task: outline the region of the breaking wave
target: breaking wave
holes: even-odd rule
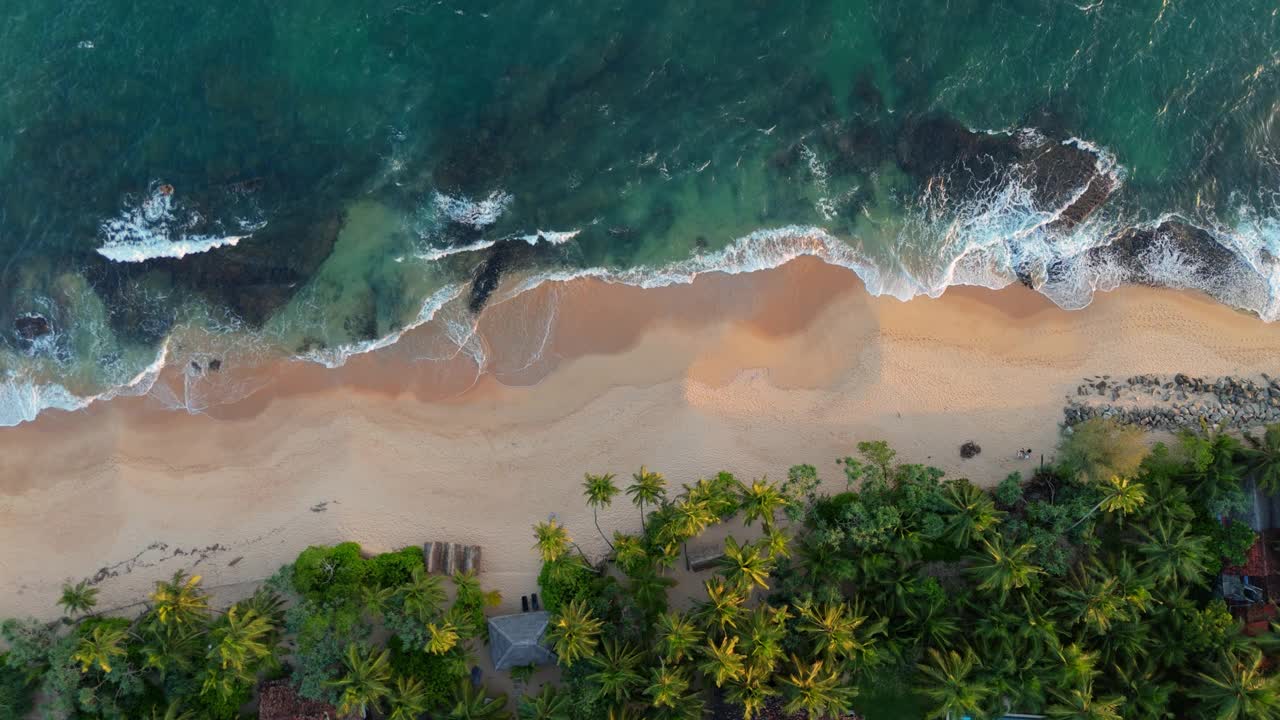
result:
[[[1081,218],[1076,211],[1098,179],[1106,179],[1112,193],[1124,183],[1125,172],[1111,152],[1075,137],[1063,142],[1093,155],[1095,172],[1051,207],[1043,207],[1026,173],[1013,172],[963,200],[948,196],[946,177],[930,183],[909,212],[886,231],[894,234],[896,242],[868,239],[878,228],[859,226],[849,238],[817,225],[789,225],[752,231],[717,249],[663,265],[626,268],[600,267],[530,271],[503,291],[510,298],[544,285],[587,277],[649,289],[687,283],[706,273],[739,274],[775,268],[804,255],[854,271],[872,295],[886,295],[905,301],[923,295],[936,298],[956,284],[998,289],[1020,282],[1037,290],[1059,306],[1071,310],[1086,307],[1097,293],[1131,283],[1200,291],[1226,304],[1255,313],[1268,323],[1280,317],[1280,217],[1241,204],[1229,226],[1195,221],[1174,213],[1138,222],[1105,205]],[[102,226],[108,242],[98,251],[116,262],[175,256],[233,244],[243,236],[215,238],[185,233],[202,221],[174,206],[171,187],[159,186],[142,202]],[[412,330],[434,321],[447,325],[447,338],[476,361],[477,373],[486,371],[485,347],[475,340],[477,318],[461,309],[469,284],[455,281],[435,290],[423,300],[417,315],[396,331],[372,340],[308,350],[291,358],[337,369],[354,356],[393,346]],[[58,383],[34,383],[15,376],[0,378],[0,426],[29,422],[45,409],[77,410],[101,399],[150,393],[170,353],[167,341],[152,364],[122,385],[89,397],[77,396]],[[508,193],[497,191],[478,201],[436,193],[430,203],[439,218],[480,230],[494,224],[513,200]],[[504,242],[563,244],[574,240],[581,231],[538,231],[423,250],[416,259],[431,263],[455,254],[482,252]],[[1032,131],[1002,131],[1029,145],[1051,143]],[[813,152],[805,156],[816,177],[826,179],[821,160]],[[901,252],[902,248],[919,249],[915,256]],[[181,402],[168,405],[196,412]]]
[[[183,209],[175,199],[175,189],[169,184],[154,184],[147,195],[138,203],[125,206],[120,215],[103,223],[99,229],[104,243],[96,250],[99,254],[114,262],[140,262],[160,258],[180,259],[188,255],[207,252],[221,247],[234,246],[257,230],[265,226],[265,221],[258,219],[237,219],[235,223],[240,234],[225,235],[204,233],[198,230],[218,223],[209,223],[198,211]]]

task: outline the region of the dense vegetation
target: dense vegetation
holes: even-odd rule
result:
[[[697,718],[723,706],[758,714],[839,717],[855,709],[870,717],[991,717],[1004,712],[1043,713],[1052,718],[1151,720],[1159,718],[1280,718],[1280,680],[1270,672],[1274,634],[1249,639],[1213,587],[1223,563],[1240,563],[1256,538],[1249,525],[1228,518],[1247,509],[1246,478],[1273,492],[1280,473],[1280,428],[1244,444],[1222,433],[1183,434],[1173,446],[1147,447],[1141,432],[1105,421],[1090,421],[1066,436],[1054,467],[1043,467],[1028,481],[1014,474],[989,491],[926,466],[900,463],[885,443],[860,443],[857,456],[840,460],[847,491],[822,495],[815,467],[794,466],[783,483],[743,483],[726,474],[687,485],[669,498],[660,477],[642,470],[627,491],[640,507],[650,508],[640,535],[612,534],[610,564],[597,572],[571,550],[566,530],[550,521],[536,527],[544,591],[558,609],[550,631],[563,671],[562,689],[524,700],[523,718],[586,720],[608,717]],[[669,569],[680,563],[683,546],[711,526],[736,518],[747,528],[727,538],[718,570],[692,608],[668,605]],[[610,477],[589,476],[585,485],[588,503],[607,506],[615,494]]]
[[[343,717],[378,716],[401,720],[423,717],[481,718],[476,712],[506,705],[505,697],[492,697],[466,680],[475,647],[486,638],[485,609],[498,603],[497,595],[483,591],[473,576],[458,574],[452,578],[452,594],[440,577],[426,574],[420,547],[366,558],[353,542],[330,547],[309,547],[251,597],[221,612],[214,610],[197,577],[180,573],[156,586],[145,611],[133,619],[99,617],[89,614],[96,605],[96,590],[85,583],[66,587],[60,602],[66,613],[61,622],[6,621],[0,630],[9,647],[0,689],[0,720],[22,718],[37,688],[47,700],[41,709],[47,718],[205,720],[238,719],[260,680],[289,675],[303,697],[333,704]]]
[[[1248,525],[1229,518],[1248,509],[1247,479],[1272,492],[1280,482],[1280,427],[1245,442],[1216,433],[1184,434],[1176,443],[1148,448],[1141,432],[1093,420],[1066,436],[1055,462],[1025,480],[1015,473],[988,491],[927,466],[902,463],[885,443],[859,443],[856,456],[838,460],[846,489],[828,495],[814,466],[793,466],[783,482],[742,481],[727,473],[671,489],[662,476],[642,468],[624,488],[610,475],[587,475],[583,493],[594,510],[607,507],[624,495],[636,506],[642,530],[634,535],[594,525],[609,547],[607,559],[594,564],[554,519],[534,526],[543,602],[553,614],[547,637],[560,658],[561,681],[518,700],[521,720],[736,717],[841,717],[855,710],[869,717],[987,717],[1011,711],[1079,719],[1280,718],[1280,681],[1272,671],[1275,633],[1247,636],[1213,588],[1223,564],[1239,564],[1256,539]],[[6,621],[0,629],[9,651],[0,657],[0,720],[23,717],[38,689],[41,713],[50,718],[241,718],[259,680],[287,676],[303,697],[331,702],[344,717],[505,719],[506,699],[471,685],[467,673],[486,636],[485,611],[498,600],[465,574],[446,582],[425,573],[418,548],[368,557],[350,543],[305,550],[252,597],[217,612],[196,578],[180,573],[157,586],[137,618],[95,616],[96,590],[85,582],[64,588],[60,622]],[[722,556],[693,603],[673,597],[674,577],[710,527],[729,523]]]

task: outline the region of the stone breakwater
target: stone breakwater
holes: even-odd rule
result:
[[[1280,379],[1264,374],[1257,378],[1227,377],[1208,379],[1179,374],[1171,376],[1143,375],[1114,380],[1110,375],[1087,377],[1076,389],[1074,397],[1069,395],[1064,409],[1065,425],[1069,427],[1093,418],[1107,418],[1156,430],[1174,431],[1185,428],[1244,429],[1280,422]]]

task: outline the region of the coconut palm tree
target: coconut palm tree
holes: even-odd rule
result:
[[[202,692],[215,694],[224,699],[231,697],[241,686],[251,684],[263,663],[274,656],[275,629],[267,619],[251,609],[245,611],[234,605],[213,627],[208,634],[208,645],[207,658],[210,666],[206,669]]]
[[[1147,502],[1148,496],[1145,485],[1128,477],[1113,476],[1106,481],[1097,485],[1102,494],[1102,498],[1082,517],[1067,530],[1069,530],[1081,524],[1099,510],[1103,511],[1109,514],[1118,513],[1123,518],[1138,511]]]
[[[1280,424],[1267,425],[1261,438],[1245,432],[1245,437],[1249,447],[1244,453],[1245,464],[1247,471],[1260,488],[1269,493],[1280,491]]]
[[[664,612],[667,608],[667,590],[677,584],[674,579],[660,575],[652,564],[646,564],[631,575],[627,589],[639,607],[651,616]]]
[[[651,564],[647,549],[643,540],[639,537],[615,531],[613,539],[614,555],[614,560],[623,572],[629,575],[638,569]]]
[[[633,482],[626,488],[626,493],[641,512],[642,528],[647,529],[645,514],[645,506],[658,504],[665,500],[666,488],[665,480],[662,474],[650,472],[643,465],[638,473],[633,474]]]
[[[67,617],[72,617],[78,614],[88,613],[97,603],[98,588],[90,586],[88,580],[82,580],[74,585],[67,583],[63,585],[62,592],[57,604],[63,607]]]
[[[534,532],[536,541],[534,547],[538,552],[543,563],[554,563],[566,555],[569,549],[571,541],[566,529],[553,518],[545,522],[541,522],[534,525]]]
[[[366,718],[370,709],[377,709],[390,692],[391,670],[388,650],[367,649],[363,650],[355,643],[349,643],[342,660],[343,666],[342,675],[325,683],[339,692],[337,708],[339,715]]]
[[[1149,481],[1150,487],[1147,499],[1140,512],[1141,518],[1147,522],[1162,520],[1171,524],[1192,522],[1194,515],[1189,494],[1186,486],[1170,477],[1162,476]]]
[[[1057,654],[1061,664],[1059,672],[1059,687],[1077,687],[1090,686],[1100,672],[1097,668],[1098,662],[1098,653],[1089,651],[1083,648],[1077,643],[1073,642],[1061,648]]]
[[[818,605],[806,601],[798,604],[799,618],[798,632],[810,639],[813,649],[813,654],[832,664],[836,657],[846,658],[853,653],[857,645],[855,631],[866,619],[851,617],[846,604],[829,602]]]
[[[1280,676],[1263,674],[1263,655],[1255,649],[1242,654],[1225,653],[1210,673],[1197,673],[1201,685],[1190,690],[1190,694],[1201,702],[1205,717],[1217,720],[1274,720],[1280,717]]]
[[[584,477],[584,495],[593,512],[593,519],[600,535],[613,551],[613,546],[600,527],[598,521],[598,510],[603,507],[610,507],[613,498],[618,494],[619,489],[614,482],[615,474],[607,473],[603,475],[594,475],[587,473]]]
[[[723,637],[719,643],[711,639],[702,649],[704,659],[698,666],[698,670],[711,679],[717,687],[722,687],[726,682],[734,680],[741,676],[745,668],[745,657],[736,650],[738,638],[734,636]]]
[[[1069,615],[1078,618],[1089,631],[1098,634],[1107,632],[1115,621],[1129,619],[1129,605],[1119,591],[1118,581],[1114,577],[1094,578],[1077,567],[1073,574],[1071,585],[1059,587],[1055,592],[1072,611]]]
[[[587,660],[596,670],[586,678],[597,685],[600,698],[611,697],[615,704],[624,704],[630,701],[638,691],[642,689],[644,678],[638,670],[643,656],[638,649],[628,643],[623,643],[612,637],[606,637],[601,644],[600,651]]]
[[[946,484],[943,491],[943,499],[949,511],[946,520],[946,535],[955,547],[963,549],[970,547],[975,541],[983,538],[998,525],[1004,513],[996,509],[993,499],[988,493],[976,487],[967,480],[956,480]]]
[[[916,690],[931,702],[932,709],[927,718],[942,720],[967,716],[982,716],[992,697],[992,689],[977,676],[978,662],[972,650],[966,648],[963,654],[953,650],[943,653],[932,647],[928,652],[928,662],[919,664],[918,668],[924,680]]]
[[[983,540],[984,553],[980,553],[968,570],[979,582],[978,589],[993,593],[1003,602],[1011,590],[1025,588],[1031,585],[1038,576],[1044,571],[1030,561],[1036,546],[1032,543],[1025,543],[1010,549],[1006,548],[1000,534],[988,540]]]
[[[507,720],[511,714],[506,711],[507,697],[504,693],[490,697],[483,686],[473,686],[468,678],[461,678],[455,690],[454,704],[447,717],[450,720]]]
[[[1054,720],[1123,720],[1120,710],[1124,703],[1124,699],[1117,696],[1098,698],[1094,697],[1092,680],[1064,691],[1051,687],[1050,692],[1058,700],[1046,709],[1046,716]]]
[[[788,503],[786,498],[774,484],[763,479],[753,481],[751,485],[740,484],[740,502],[743,513],[743,519],[746,526],[751,526],[756,519],[761,520],[766,532],[774,527],[776,513],[786,507]]]
[[[441,579],[437,576],[428,574],[423,566],[415,566],[411,572],[410,580],[398,591],[402,600],[402,605],[406,614],[425,624],[438,615],[441,607],[447,598]]]
[[[521,698],[518,709],[518,717],[522,720],[568,720],[572,717],[570,695],[560,692],[554,685],[548,684],[543,686],[540,692],[536,695]]]
[[[1199,585],[1210,573],[1211,554],[1206,537],[1193,534],[1187,525],[1172,526],[1162,521],[1156,521],[1150,528],[1140,527],[1139,531],[1145,541],[1137,550],[1144,558],[1143,566],[1157,582],[1178,584]]]
[[[424,650],[432,655],[443,655],[451,651],[458,644],[460,637],[457,626],[452,622],[445,620],[438,624],[429,622],[426,626],[428,637]]]
[[[594,652],[603,623],[596,619],[582,600],[575,599],[564,606],[558,614],[553,616],[546,631],[546,636],[552,644],[561,664],[569,667],[579,660],[589,656]]]
[[[854,690],[844,682],[836,671],[821,660],[805,663],[793,656],[792,661],[795,668],[792,673],[782,678],[782,682],[788,687],[789,698],[784,709],[789,713],[805,712],[811,718],[838,716],[849,711]]]
[[[128,652],[125,646],[127,634],[126,629],[104,625],[98,625],[87,635],[81,638],[71,659],[81,664],[81,672],[86,672],[95,667],[107,674],[113,672],[115,660],[127,657]]]
[[[388,708],[387,720],[417,720],[430,709],[430,700],[426,686],[423,680],[412,677],[397,676],[395,682],[390,686],[386,697]]]
[[[656,667],[651,669],[651,682],[645,692],[653,706],[659,708],[677,708],[684,698],[689,689],[689,680],[687,672],[681,668],[672,668],[663,663]]]
[[[683,547],[687,566],[688,563],[687,541],[700,534],[718,519],[708,501],[696,501],[686,498],[669,506],[670,517],[662,526],[657,535],[658,542],[662,544],[665,556],[673,558]]]
[[[949,647],[953,638],[960,632],[960,623],[948,598],[941,595],[929,594],[917,601],[909,602],[903,610],[917,636],[926,646],[937,647]]]
[[[739,678],[729,683],[726,692],[726,698],[732,703],[743,707],[743,720],[755,720],[763,710],[767,701],[778,694],[777,690],[768,683],[773,672],[764,670],[752,664],[748,664]]]
[[[162,681],[173,675],[184,675],[193,673],[198,661],[203,660],[203,654],[208,648],[203,628],[191,627],[163,626],[152,616],[141,624],[138,635],[142,643],[141,648],[144,666],[157,671]]]
[[[787,635],[786,621],[791,617],[787,607],[772,608],[761,604],[752,611],[742,636],[744,645],[743,650],[749,659],[749,668],[758,669],[766,676],[771,675],[777,663],[784,655],[783,642]]]
[[[678,664],[691,655],[694,649],[699,646],[704,634],[684,612],[666,612],[659,615],[656,625],[657,637],[657,647],[666,663]]]
[[[789,558],[791,554],[789,545],[791,537],[782,528],[770,527],[766,531],[764,536],[761,541],[767,552],[769,557],[775,561],[780,558]]]
[[[742,614],[745,597],[737,588],[730,585],[720,578],[704,581],[708,600],[698,603],[695,612],[702,622],[708,627],[710,632],[718,636],[723,636],[731,629],[735,629]]]
[[[773,560],[755,543],[740,544],[730,535],[725,542],[724,556],[718,561],[720,572],[732,586],[740,592],[748,594],[756,585],[767,591],[769,574],[773,566]]]
[[[200,589],[201,576],[197,575],[188,577],[184,571],[178,570],[169,581],[158,581],[150,597],[152,604],[152,612],[162,625],[193,626],[203,622],[207,617],[209,609],[208,597]]]

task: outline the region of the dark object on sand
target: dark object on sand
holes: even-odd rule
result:
[[[540,606],[537,593],[532,593],[530,597],[532,609],[535,611],[540,611]]]
[[[522,596],[521,601],[522,612],[529,612],[530,608],[530,605],[528,596]]]
[[[960,454],[962,458],[967,459],[973,458],[981,452],[980,446],[976,442],[970,441],[963,444],[960,449]]]
[[[483,673],[479,666],[472,666],[470,673],[470,680],[473,687],[480,687],[482,681]]]

